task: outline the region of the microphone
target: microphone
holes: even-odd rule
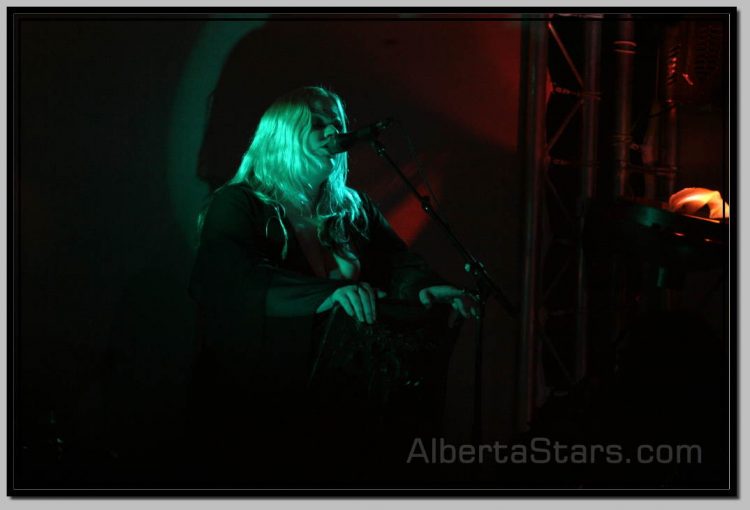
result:
[[[396,120],[390,117],[355,131],[331,136],[327,144],[327,147],[331,155],[347,151],[356,144],[363,141],[368,142],[377,138],[381,132],[385,129]]]

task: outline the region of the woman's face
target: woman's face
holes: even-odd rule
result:
[[[330,174],[334,167],[336,155],[330,153],[328,145],[330,141],[331,137],[341,132],[343,128],[341,120],[338,117],[332,110],[313,111],[311,123],[311,129],[308,141],[310,151],[318,158],[320,175],[314,176],[319,178],[318,185],[324,181]]]

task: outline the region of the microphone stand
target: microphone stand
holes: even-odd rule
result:
[[[382,143],[374,138],[370,143],[377,154],[387,162],[396,172],[413,195],[417,198],[426,214],[439,225],[451,243],[463,257],[465,262],[464,269],[473,275],[475,280],[476,295],[479,310],[475,338],[475,362],[473,424],[472,433],[472,443],[477,446],[481,443],[482,393],[482,344],[486,302],[491,297],[495,297],[513,319],[518,319],[518,312],[506,297],[498,285],[492,280],[485,267],[461,242],[454,234],[445,220],[433,209],[429,195],[421,195],[398,165],[388,154]]]

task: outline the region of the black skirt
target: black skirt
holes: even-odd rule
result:
[[[223,360],[206,350],[197,361],[191,392],[191,420],[197,464],[197,476],[212,484],[248,487],[281,484],[288,486],[343,481],[373,482],[409,478],[402,471],[408,468],[405,462],[415,437],[434,437],[439,433],[449,358],[458,332],[458,324],[448,327],[449,306],[438,305],[427,311],[418,303],[383,301],[378,304],[378,321],[372,325],[357,322],[338,308],[317,316],[312,328],[311,358],[302,374],[297,363],[292,374],[278,374],[261,381],[248,376],[252,383],[227,379],[222,369]],[[305,386],[282,384],[287,380],[300,381],[304,376]]]

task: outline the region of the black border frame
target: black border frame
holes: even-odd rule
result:
[[[728,322],[730,366],[735,371],[730,376],[729,408],[730,440],[729,461],[729,489],[506,489],[478,484],[470,488],[456,487],[411,487],[407,488],[381,487],[346,488],[324,487],[249,489],[143,489],[18,489],[13,486],[14,452],[13,430],[14,422],[13,403],[15,380],[14,365],[20,350],[17,337],[18,311],[18,248],[20,240],[18,227],[19,195],[17,175],[19,170],[16,129],[20,120],[16,98],[21,91],[17,69],[17,24],[25,19],[55,18],[68,21],[89,19],[106,20],[167,20],[204,19],[206,14],[303,14],[300,18],[289,16],[286,21],[306,21],[333,17],[338,21],[351,21],[393,18],[374,16],[407,12],[435,14],[442,21],[492,21],[491,14],[562,13],[647,14],[725,14],[729,16],[729,59],[730,109],[728,118],[729,130],[729,192],[739,196],[738,180],[737,121],[737,7],[494,7],[253,7],[247,8],[211,7],[104,7],[98,8],[76,7],[10,7],[6,8],[8,39],[8,154],[8,264],[8,395],[8,457],[7,470],[8,496],[25,498],[90,497],[228,497],[284,497],[288,498],[351,497],[411,498],[440,497],[458,498],[533,497],[541,498],[620,497],[738,497],[738,440],[737,387],[739,368],[737,326],[738,309],[737,220],[730,221],[729,274],[726,298],[730,302]],[[733,217],[737,218],[741,204],[736,199],[732,205]],[[215,21],[255,19],[235,17],[228,18],[211,17]],[[480,14],[480,17],[450,17],[457,14]],[[495,20],[518,20],[514,18],[503,17]]]

